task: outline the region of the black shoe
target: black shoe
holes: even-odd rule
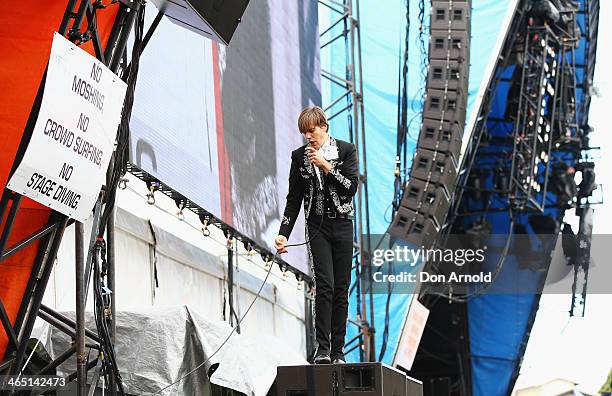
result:
[[[315,356],[313,360],[313,364],[331,364],[331,360],[330,356],[326,354],[322,354],[322,355]]]
[[[346,363],[346,360],[343,349],[339,349],[341,350],[338,352],[333,352],[330,354],[330,358],[331,358],[333,364],[341,364]]]

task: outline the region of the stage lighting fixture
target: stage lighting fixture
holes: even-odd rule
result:
[[[508,172],[502,167],[501,167],[496,170],[494,178],[495,187],[496,189],[501,191],[505,194],[508,190],[509,178]]]
[[[210,217],[211,216],[200,213],[199,218],[202,224],[202,228],[201,230],[204,236],[206,237],[210,236],[210,229],[209,231],[208,226],[210,223]]]
[[[574,179],[575,169],[562,162],[553,165],[550,180],[551,191],[557,194],[558,198],[558,205],[561,207],[566,207],[570,201],[574,200],[577,194],[577,187]]]
[[[562,249],[568,265],[574,265],[576,261],[578,250],[578,243],[577,238],[570,225],[565,222],[562,229]]]
[[[468,180],[468,184],[471,190],[470,194],[473,199],[478,201],[482,200],[483,194],[482,188],[483,189],[487,179],[489,176],[489,170],[480,168],[482,169],[473,169],[469,176]]]
[[[279,263],[279,268],[282,274],[282,277],[284,281],[287,281],[290,271],[288,271],[287,266],[283,264]]]
[[[242,239],[243,246],[246,251],[248,256],[251,256],[255,254],[255,251],[254,247],[253,242],[247,239]]]
[[[470,243],[471,247],[475,250],[485,248],[487,239],[491,232],[492,227],[491,227],[490,223],[483,219],[475,221],[466,231],[466,234]]]
[[[147,202],[148,204],[153,205],[154,205],[156,201],[155,198],[155,192],[158,191],[161,185],[159,182],[155,181],[145,181],[148,191],[149,189],[149,193],[146,194]]]
[[[270,268],[272,264],[272,258],[273,258],[271,254],[262,252],[261,255],[261,257],[264,262],[264,267],[266,271],[270,270]]]
[[[538,19],[543,20],[549,21],[555,23],[560,20],[560,14],[559,10],[551,1],[547,0],[534,0],[531,4],[531,8],[529,12],[530,16]]]
[[[582,180],[578,186],[578,194],[579,198],[585,198],[591,196],[593,192],[597,187],[595,180],[594,163],[585,163],[589,165],[584,166],[583,164],[577,165],[577,170],[580,170],[582,174]]]
[[[177,206],[178,210],[176,214],[178,219],[182,222],[185,218],[183,211],[186,205],[186,201],[183,197],[178,197],[174,199],[175,205]]]

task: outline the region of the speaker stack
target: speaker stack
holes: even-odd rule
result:
[[[423,382],[407,377],[404,372],[381,363],[349,363],[347,364],[324,365],[282,366],[277,368],[276,389],[271,396],[329,396],[333,395],[342,396],[423,396]]]
[[[223,44],[228,45],[248,5],[249,0],[152,0],[156,7],[170,20],[174,23],[208,38]]]
[[[431,5],[429,55],[429,63],[422,123],[416,150],[409,178],[404,190],[403,198],[391,225],[390,234],[396,237],[425,248],[430,248],[434,243],[448,211],[454,191],[457,178],[457,168],[465,125],[468,89],[470,27],[471,0],[432,0]]]

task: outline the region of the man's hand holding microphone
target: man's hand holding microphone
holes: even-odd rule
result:
[[[327,174],[332,168],[331,164],[323,157],[319,151],[310,145],[306,147],[306,149],[308,158],[312,164],[324,171]]]

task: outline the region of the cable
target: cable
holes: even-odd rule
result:
[[[97,230],[98,236],[103,236],[106,225],[114,207],[117,187],[120,181],[127,171],[127,165],[129,154],[129,137],[130,131],[129,127],[133,106],[141,52],[141,47],[143,40],[145,17],[145,5],[140,3],[137,12],[134,29],[135,33],[134,44],[132,50],[132,59],[130,65],[124,69],[121,76],[122,80],[127,81],[127,88],[121,120],[118,130],[118,135],[116,139],[117,144],[112,162],[109,167],[110,173],[107,183],[106,192],[106,200],[100,223],[99,230]]]
[[[150,393],[147,395],[157,395],[179,383],[193,373],[210,361],[225,345],[229,340],[234,333],[245,318],[256,301],[259,297],[266,283],[271,271],[272,266],[270,266],[262,283],[258,291],[243,315],[224,340],[221,344],[208,358],[177,380],[163,388],[154,393]],[[279,253],[275,253],[272,262],[275,259],[278,254]],[[287,245],[288,248],[291,245]]]
[[[106,250],[105,243],[102,239],[98,239],[95,246],[96,252],[93,258],[93,269],[94,283],[93,287],[94,299],[94,317],[100,340],[100,357],[104,370],[103,374],[105,378],[109,374],[115,381],[117,387],[121,395],[125,394],[121,377],[116,360],[112,338],[107,323],[107,310],[110,305],[110,297],[108,293],[102,294],[105,287],[102,282],[102,278],[106,275],[106,258],[105,260]]]
[[[260,287],[255,296],[246,310],[235,326],[232,329],[228,335],[215,351],[205,360],[180,378],[172,383],[154,393],[150,393],[147,395],[157,395],[177,384],[192,374],[211,360],[225,345],[236,331],[248,314],[256,301],[260,296],[263,289],[271,272],[272,266],[270,266]],[[303,245],[310,242],[315,237],[311,237],[308,241],[302,243],[285,245],[285,247],[295,247]],[[273,262],[278,255],[277,251],[274,255],[271,261]],[[323,216],[321,222],[319,225],[318,233],[323,223]]]
[[[150,393],[147,395],[157,395],[177,384],[192,374],[211,360],[225,345],[240,326],[250,311],[252,307],[257,300],[259,298],[271,272],[272,266],[270,266],[267,271],[264,279],[260,287],[255,296],[240,319],[238,320],[236,325],[230,332],[224,340],[219,346],[208,358],[177,380],[154,393]],[[321,216],[321,221],[314,236],[313,236],[304,242],[300,243],[286,245],[285,248],[290,247],[298,247],[310,243],[319,234],[324,222],[324,216]],[[277,250],[271,261],[274,262],[279,254]]]
[[[509,209],[510,222],[509,226],[508,237],[495,269],[491,277],[491,282],[486,286],[474,292],[461,297],[453,297],[453,296],[438,292],[432,292],[428,293],[425,289],[420,295],[432,294],[441,297],[445,298],[452,302],[466,302],[483,294],[490,289],[495,282],[502,269],[508,254],[509,249],[512,238],[515,221],[513,215],[512,209]]]

